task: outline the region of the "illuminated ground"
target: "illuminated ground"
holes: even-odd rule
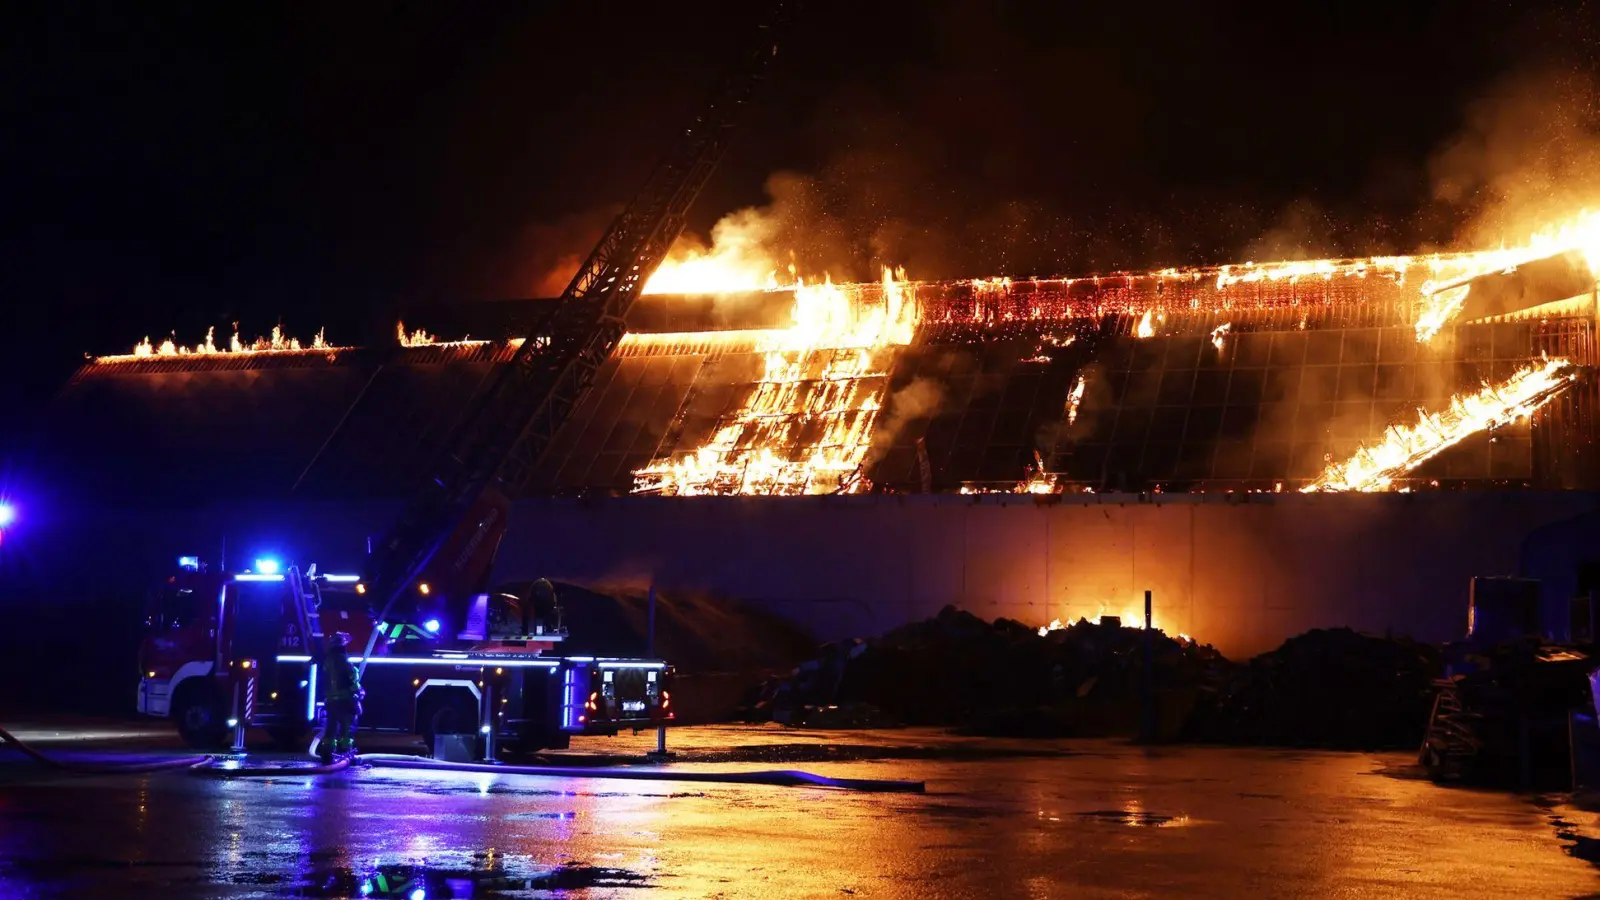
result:
[[[1600,873],[1587,861],[1596,817],[1536,798],[1437,788],[1404,772],[1405,756],[1188,748],[1148,752],[1109,742],[987,742],[905,731],[824,735],[767,728],[701,728],[673,735],[685,769],[757,769],[783,763],[830,775],[926,779],[926,795],[866,795],[828,790],[375,771],[269,782],[221,782],[179,774],[91,777],[44,774],[6,752],[0,767],[0,897],[206,897],[357,896],[365,879],[373,896],[481,897],[544,896],[550,890],[588,888],[587,896],[925,897],[1324,896],[1585,896],[1600,892]],[[134,725],[114,724],[86,728],[20,728],[52,753],[96,755],[172,745]],[[630,753],[650,742],[631,737],[591,742],[582,749]]]

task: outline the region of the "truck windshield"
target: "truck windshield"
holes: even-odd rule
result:
[[[203,602],[192,589],[178,587],[169,583],[154,591],[146,605],[144,626],[147,630],[156,631],[178,629],[205,618],[205,611]]]

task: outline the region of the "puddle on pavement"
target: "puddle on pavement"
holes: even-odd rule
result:
[[[519,896],[528,891],[560,891],[614,888],[650,888],[650,877],[627,869],[574,864],[552,867],[445,868],[396,863],[365,870],[335,868],[306,874],[297,885],[277,892],[279,896],[327,898],[401,898],[405,900],[452,900]],[[244,873],[230,879],[237,884],[260,884],[286,880],[272,875]]]
[[[1564,844],[1564,850],[1570,855],[1600,868],[1600,840],[1583,833],[1584,827],[1566,817],[1568,813],[1589,811],[1586,807],[1592,805],[1578,797],[1573,797],[1573,804],[1562,804],[1557,799],[1547,796],[1542,796],[1533,800],[1533,805],[1544,811],[1557,836]]]
[[[1170,816],[1135,810],[1098,810],[1078,813],[1079,818],[1134,827],[1176,827],[1189,824],[1190,820],[1188,816]]]

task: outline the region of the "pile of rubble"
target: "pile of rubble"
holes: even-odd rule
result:
[[[1185,729],[1186,738],[1230,743],[1358,749],[1415,748],[1420,744],[1434,697],[1433,681],[1442,672],[1438,649],[1406,639],[1381,638],[1341,628],[1314,630],[1287,640],[1281,647],[1230,669],[1219,682],[1208,685]]]
[[[745,702],[746,718],[814,728],[883,727],[897,724],[943,726],[974,734],[1014,736],[1132,736],[1141,733],[1146,709],[1146,640],[1149,644],[1150,704],[1154,739],[1329,747],[1416,747],[1427,718],[1439,657],[1431,648],[1408,641],[1369,637],[1345,629],[1312,631],[1242,665],[1228,661],[1210,646],[1126,626],[1109,616],[1098,624],[1083,620],[1042,635],[1032,627],[1004,618],[991,623],[949,606],[936,617],[899,628],[880,637],[829,643],[788,675],[767,680]]]

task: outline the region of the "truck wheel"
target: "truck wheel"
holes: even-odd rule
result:
[[[226,721],[214,692],[208,686],[196,683],[181,685],[172,705],[171,716],[175,721],[180,737],[188,746],[198,749],[214,749],[224,746],[228,731]]]

